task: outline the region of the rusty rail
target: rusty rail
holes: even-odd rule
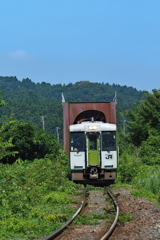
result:
[[[111,193],[108,189],[107,187],[106,190],[111,199],[113,200],[116,212],[116,215],[114,221],[111,226],[110,228],[100,240],[103,240],[108,239],[108,238],[111,234],[116,226],[118,220],[119,214],[119,207],[115,199]]]
[[[51,240],[55,239],[59,234],[60,236],[60,232],[61,234],[65,228],[72,222],[81,211],[84,205],[86,196],[86,188],[84,188],[84,190],[82,200],[80,205],[78,209],[74,215],[66,222],[63,226],[56,230],[52,233],[46,237],[42,239],[45,240]]]

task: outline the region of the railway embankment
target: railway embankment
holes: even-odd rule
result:
[[[112,234],[108,239],[111,240],[115,240],[119,239],[124,240],[156,240],[160,239],[160,208],[156,203],[154,198],[150,200],[142,197],[135,196],[136,191],[130,185],[128,188],[127,184],[125,187],[117,187],[112,189],[112,193],[113,193],[119,206],[120,212],[119,219],[115,229]],[[83,240],[91,239],[96,240],[100,240],[106,229],[108,228],[112,221],[113,213],[113,207],[109,201],[106,206],[106,196],[102,193],[104,192],[94,189],[89,191],[89,195],[87,202],[87,207],[82,211],[81,218],[78,222],[73,223],[62,236],[57,239],[60,240],[68,239]],[[96,222],[90,219],[89,223],[86,219],[88,214],[88,220],[90,214],[98,214],[102,215],[108,212],[108,219],[102,219]]]
[[[127,239],[136,240],[156,240],[160,239],[160,208],[155,202],[153,198],[152,201],[142,197],[137,197],[134,195],[134,191],[129,188],[125,188],[121,187],[123,188],[114,188],[113,193],[117,196],[116,198],[119,205],[120,210],[121,214],[126,213],[133,218],[131,221],[126,221],[125,224],[119,222],[114,232],[110,238],[110,240],[124,239],[129,240]]]

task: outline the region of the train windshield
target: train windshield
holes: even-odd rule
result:
[[[86,145],[85,141],[85,137],[84,132],[71,132],[70,135],[70,151],[76,151],[80,152],[81,151],[85,151],[85,145]]]
[[[102,132],[102,151],[116,151],[116,132],[114,131],[104,131],[106,132]]]

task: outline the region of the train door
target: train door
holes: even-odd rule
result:
[[[100,150],[99,145],[100,141],[99,140],[99,133],[88,133],[87,144],[88,142],[87,146],[88,144],[88,165],[99,165],[100,159],[99,148]]]

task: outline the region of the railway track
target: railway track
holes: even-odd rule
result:
[[[103,210],[98,207],[105,208],[103,203],[107,204],[106,201],[106,195],[102,194],[99,199],[100,192],[99,193],[100,190],[93,191],[89,191],[89,195],[90,195],[89,199],[87,199],[87,203],[89,200],[89,202],[86,207],[84,207],[86,200],[86,190],[84,187],[84,190],[81,203],[75,214],[60,228],[55,231],[43,239],[44,240],[50,240],[54,239],[61,240],[79,239],[83,240],[88,239],[104,240],[108,238],[112,233],[116,225],[118,219],[119,213],[119,208],[117,203],[115,199],[112,195],[110,191],[106,187],[105,190],[106,194],[112,199],[112,204],[114,204],[115,214],[114,212],[115,218],[111,220],[114,222],[110,225],[111,224],[104,224],[98,230],[98,225],[94,226],[85,226],[83,225],[82,229],[74,228],[75,227],[70,227],[71,222],[79,215],[81,211],[84,213],[91,214],[92,210],[95,214],[96,211],[100,213]],[[67,227],[68,231],[63,234],[62,235],[63,232]],[[97,200],[101,201],[99,205],[98,202],[93,203],[93,201],[99,201]]]
[[[50,240],[54,239],[64,231],[64,228],[65,230],[70,223],[71,225],[71,223],[81,211],[84,205],[86,196],[86,188],[84,188],[82,199],[81,203],[78,209],[75,213],[63,226],[52,233],[43,239],[44,240]]]
[[[116,212],[115,218],[110,228],[109,229],[100,240],[104,240],[108,238],[111,234],[116,226],[118,220],[119,212],[119,208],[117,203],[115,199],[111,193],[107,188],[106,190],[107,192],[110,197],[113,201]]]

